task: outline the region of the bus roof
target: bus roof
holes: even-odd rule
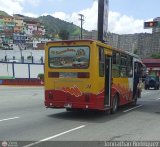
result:
[[[87,40],[62,40],[54,41],[50,41],[46,43],[47,45],[51,43],[64,43],[69,44],[75,42],[95,42],[95,40],[85,39]]]

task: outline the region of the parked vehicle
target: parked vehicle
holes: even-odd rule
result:
[[[155,88],[153,89],[158,90],[159,90],[160,83],[159,78],[159,76],[147,76],[145,80],[145,89]]]

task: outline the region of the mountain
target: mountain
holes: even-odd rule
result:
[[[79,36],[81,32],[81,28],[80,27],[75,25],[72,23],[61,20],[58,18],[56,18],[50,15],[45,16],[41,16],[37,18],[33,18],[26,16],[24,16],[20,14],[15,14],[23,17],[24,17],[24,21],[25,20],[40,21],[44,26],[47,34],[55,35],[60,33],[60,31],[64,30],[68,32],[69,34],[69,36]],[[0,10],[0,16],[11,16],[5,12]],[[83,29],[83,33],[86,34],[87,34],[90,32]]]
[[[77,26],[72,23],[67,22],[51,16],[49,15],[45,16],[42,16],[38,18],[40,22],[44,25],[45,28],[48,33],[57,34],[62,30],[67,30],[71,36],[78,35],[80,34],[80,27]],[[84,30],[84,32],[88,33],[87,32],[87,31]]]
[[[0,10],[0,16],[11,16],[5,12]]]

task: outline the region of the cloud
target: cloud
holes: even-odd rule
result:
[[[91,8],[86,9],[81,11],[80,13],[84,15],[84,28],[87,30],[97,30],[97,25],[98,21],[97,23],[98,15],[98,5],[97,1],[94,1],[94,2]],[[80,22],[79,23],[80,25]]]
[[[16,13],[23,14],[23,15],[27,14],[28,16],[37,17],[38,15],[30,13],[24,12],[24,5],[28,4],[27,3],[32,5],[33,6],[38,6],[39,2],[39,0],[0,0],[0,10],[4,11],[11,15],[16,14]]]
[[[24,0],[26,4],[27,3],[30,4],[35,7],[36,7],[40,4],[40,0]]]
[[[130,16],[123,15],[117,12],[114,12],[110,11],[109,14],[109,22],[108,26],[109,26],[108,30],[111,32],[119,34],[129,34],[146,32],[151,33],[151,30],[146,30],[143,28],[144,20],[140,19],[135,19],[132,17],[128,17]]]
[[[143,29],[143,26],[144,20],[140,19],[136,19],[130,16],[124,15],[117,12],[110,11],[109,13],[108,20],[108,31],[113,33],[122,34],[129,34],[146,32],[151,33],[151,30],[149,30]],[[78,15],[79,13],[84,15],[84,19],[83,28],[90,31],[93,30],[97,30],[97,26],[98,22],[97,23],[98,17],[98,4],[97,0],[95,0],[91,8],[86,9],[79,12],[75,12],[71,14],[67,14],[63,12],[55,12],[52,14],[51,15],[57,18],[70,22],[72,22],[78,26],[80,26],[79,16]]]
[[[30,17],[36,18],[39,17],[37,14],[26,12],[27,13],[23,13],[23,15]]]
[[[23,5],[25,5],[30,4],[30,5],[35,7],[39,5],[40,4],[40,0],[12,0],[13,2],[17,2]]]
[[[56,12],[51,15],[62,20],[67,20],[70,16],[66,14],[63,12]]]
[[[0,0],[0,10],[4,11],[11,15],[15,13],[22,13],[23,9],[22,4],[24,1],[25,0]]]
[[[38,17],[38,15],[36,14],[34,14],[30,12],[24,12],[24,5],[29,4],[35,7],[38,6],[38,5],[40,1],[38,0],[0,0],[0,10],[4,11],[9,14],[11,15],[16,14],[20,14],[31,17]]]
[[[80,26],[81,23],[79,19],[80,18],[79,14],[83,14],[84,16],[83,28],[90,31],[93,30],[97,30],[97,21],[98,15],[97,11],[98,11],[97,1],[94,2],[92,7],[81,11],[79,12],[75,12],[71,14],[67,14],[63,12],[55,12],[52,14],[49,15],[51,15],[54,17],[70,22],[72,22],[78,26]],[[42,15],[48,15],[50,14],[46,13],[44,14]]]
[[[108,27],[108,31],[111,32],[119,34],[129,34],[145,32],[151,32],[151,30],[149,29],[143,29],[143,26],[144,20],[140,19],[136,19],[130,16],[125,15],[117,12],[110,11],[109,14]],[[79,19],[81,17],[77,14],[83,14],[84,16],[83,28],[90,31],[93,30],[97,30],[98,10],[98,1],[96,0],[94,0],[92,7],[82,10],[78,12],[74,12],[71,14],[67,14],[62,11],[63,12],[54,12],[51,14],[46,13],[42,15],[51,15],[57,18],[70,22],[72,22],[78,26],[80,26],[81,23]],[[40,2],[40,0],[0,0],[0,10],[2,10],[10,14],[10,15],[18,13],[20,14],[29,16],[33,17],[37,17],[39,16],[30,12],[25,12],[24,10],[24,6],[29,4],[33,6],[33,7],[37,7]]]

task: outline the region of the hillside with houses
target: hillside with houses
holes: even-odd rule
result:
[[[7,13],[0,13],[0,48],[4,49],[8,48],[13,49],[11,48],[15,45],[19,45],[21,49],[22,48],[34,48],[34,43],[33,43],[35,39],[43,38],[43,37],[46,33],[44,26],[38,19],[26,17],[22,15],[18,14],[14,14],[13,16],[7,15]]]
[[[51,40],[63,39],[63,37],[61,34],[67,33],[69,35],[64,39],[74,38],[78,38],[80,33],[80,28],[72,23],[67,22],[51,16],[42,16],[38,18],[33,18],[21,15],[22,14],[13,14],[13,16],[9,15],[5,12],[4,11],[0,11],[0,49],[12,49],[16,45],[21,49],[43,49],[44,47],[43,45],[46,41]],[[89,33],[88,32],[84,30],[85,33]]]

